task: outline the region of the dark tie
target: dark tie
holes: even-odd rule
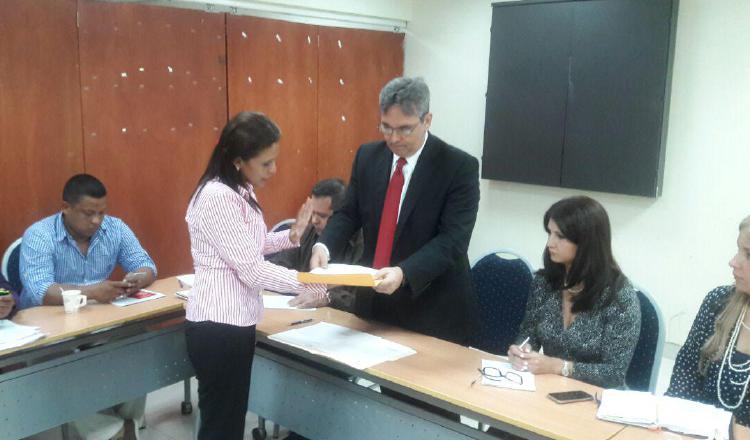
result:
[[[401,196],[404,183],[404,177],[402,169],[406,162],[405,158],[399,158],[397,162],[396,168],[390,180],[387,190],[380,223],[373,265],[377,269],[390,266],[390,262]]]

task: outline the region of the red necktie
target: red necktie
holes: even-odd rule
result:
[[[387,190],[382,212],[373,264],[374,268],[378,269],[389,266],[391,257],[394,238],[397,223],[399,208],[404,181],[404,176],[402,170],[407,161],[402,157],[398,159],[396,168],[390,180]]]

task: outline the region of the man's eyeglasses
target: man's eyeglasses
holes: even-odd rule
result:
[[[406,137],[410,135],[415,131],[419,124],[408,126],[397,127],[395,128],[385,125],[381,123],[378,126],[379,131],[384,135],[389,137],[395,134],[400,137]]]
[[[495,381],[499,381],[506,380],[514,383],[518,385],[523,385],[523,380],[522,376],[514,372],[510,371],[504,373],[499,369],[495,367],[485,367],[477,369],[481,376],[490,380]],[[472,387],[476,382],[476,379],[471,384]]]

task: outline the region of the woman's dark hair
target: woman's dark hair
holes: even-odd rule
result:
[[[611,230],[608,215],[602,205],[592,198],[584,196],[575,196],[558,201],[549,208],[544,216],[544,229],[549,233],[549,221],[554,220],[564,237],[568,240],[577,245],[577,252],[567,274],[564,265],[553,262],[546,247],[543,254],[544,266],[540,273],[554,289],[569,289],[581,283],[584,289],[573,297],[572,312],[579,312],[592,309],[602,295],[608,295],[603,304],[608,304],[614,298],[614,293],[624,285],[625,279],[611,252]]]
[[[214,149],[207,166],[196,187],[194,201],[198,198],[202,189],[207,182],[216,179],[238,192],[245,183],[243,175],[235,166],[234,161],[238,158],[246,161],[257,156],[263,151],[279,141],[281,134],[277,125],[270,119],[262,113],[243,111],[232,118],[223,129],[218,142]],[[249,196],[248,203],[256,210],[261,211],[258,202]]]

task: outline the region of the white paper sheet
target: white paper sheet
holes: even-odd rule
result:
[[[358,265],[338,264],[328,264],[327,268],[315,268],[309,272],[313,274],[330,275],[340,275],[363,274],[373,275],[378,271],[375,269]]]
[[[176,276],[182,287],[187,288],[191,288],[194,284],[195,278],[195,274],[182,274],[184,275],[180,275]]]
[[[373,335],[326,322],[320,323],[302,328],[289,330],[269,336],[269,339],[284,343],[307,351],[314,354],[322,355],[346,364],[358,369],[364,369],[388,361],[393,361],[416,353],[416,351],[403,345]]]
[[[310,308],[304,309],[295,307],[288,304],[290,300],[295,298],[291,296],[271,295],[263,295],[263,300],[264,308],[269,309],[286,309],[290,310],[311,311],[315,311],[317,308]]]
[[[482,368],[493,367],[499,370],[503,376],[509,373],[511,377],[521,377],[522,383],[520,384],[513,380],[502,377],[491,379],[483,374],[481,384],[503,388],[527,391],[536,391],[535,378],[533,374],[529,372],[524,372],[515,370],[510,363],[501,361],[482,359]]]
[[[38,327],[26,326],[15,323],[9,320],[0,320],[0,350],[2,350],[22,346],[37,340],[45,336]]]
[[[721,440],[728,438],[728,430],[732,413],[703,403],[666,396],[656,396],[647,392],[643,392],[607,389],[602,392],[602,401],[597,412],[597,417],[604,420],[649,427],[658,426],[673,431],[691,435],[696,435]]]
[[[161,293],[145,289],[141,289],[141,290],[130,296],[123,298],[119,298],[113,301],[112,300],[112,304],[118,307],[123,307],[147,301],[158,299],[164,297],[165,295]]]

